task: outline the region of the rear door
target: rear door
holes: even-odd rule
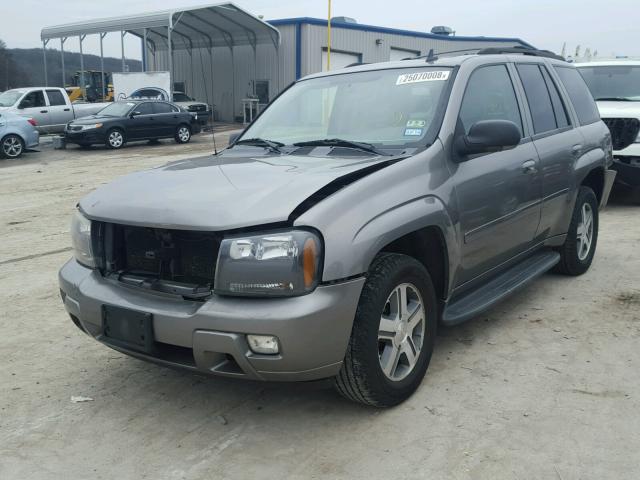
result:
[[[127,136],[128,140],[139,140],[143,139],[154,138],[156,132],[153,108],[153,104],[150,102],[144,102],[138,104],[132,111],[132,117],[128,122],[128,127]]]
[[[469,157],[451,166],[458,201],[463,239],[461,250],[461,269],[458,274],[458,287],[494,269],[532,247],[540,216],[541,183],[538,156],[521,114],[521,106],[512,81],[512,74],[506,64],[495,64],[477,67],[470,76],[460,109],[456,134],[467,133],[473,124],[482,120],[508,120],[516,124],[522,133],[521,143],[512,149]]]
[[[24,117],[32,118],[36,121],[38,130],[47,133],[50,131],[50,122],[49,107],[45,98],[44,91],[40,89],[34,89],[25,95],[18,105],[18,114]]]
[[[166,102],[157,102],[153,104],[156,133],[157,137],[171,137],[174,135],[178,121],[178,112],[177,108]]]
[[[567,212],[572,212],[570,194],[572,186],[574,163],[584,151],[583,139],[578,130],[572,123],[567,107],[560,94],[556,83],[552,78],[546,65],[541,63],[517,63],[516,68],[528,105],[533,129],[533,142],[539,155],[542,178],[542,210],[541,221],[536,236],[540,240],[563,233],[561,229]]]
[[[63,93],[57,89],[47,89],[46,92],[49,104],[49,113],[51,126],[50,131],[62,131],[67,123],[73,119],[73,113]]]

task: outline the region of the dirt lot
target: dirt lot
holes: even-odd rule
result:
[[[602,215],[597,257],[589,273],[575,280],[548,274],[530,288],[465,325],[441,330],[430,370],[417,394],[396,409],[380,411],[345,402],[323,384],[265,384],[203,377],[166,369],[123,356],[89,339],[71,323],[59,299],[56,272],[69,256],[68,218],[78,199],[95,187],[125,173],[212,150],[209,137],[199,136],[187,147],[164,141],[160,146],[133,146],[114,153],[103,149],[55,151],[48,146],[20,161],[0,163],[0,475],[0,479],[200,479],[324,478],[373,479],[640,479],[640,208],[627,198],[617,198]],[[71,396],[91,397],[93,401],[72,404]]]

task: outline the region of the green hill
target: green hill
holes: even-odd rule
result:
[[[0,50],[0,91],[10,88],[29,86],[44,86],[43,56],[42,49],[10,49]],[[62,86],[62,68],[60,51],[55,49],[47,49],[47,63],[49,86]],[[64,52],[66,83],[70,84],[70,79],[74,72],[80,70],[80,53]],[[105,72],[122,72],[122,64],[120,58],[104,57]],[[100,56],[85,54],[83,59],[85,70],[100,70]],[[141,62],[137,60],[126,59],[126,63],[130,71],[141,71]]]

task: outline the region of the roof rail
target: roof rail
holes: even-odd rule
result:
[[[516,47],[491,47],[482,49],[477,52],[478,55],[503,54],[520,54],[554,59],[564,61],[566,61],[565,58],[548,50],[541,50],[524,47],[514,46]]]

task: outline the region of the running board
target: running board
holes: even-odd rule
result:
[[[478,289],[470,292],[457,299],[453,303],[446,305],[442,317],[442,323],[447,326],[455,325],[471,319],[511,294],[520,289],[555,266],[561,260],[558,252],[546,250],[527,258],[491,280]]]

